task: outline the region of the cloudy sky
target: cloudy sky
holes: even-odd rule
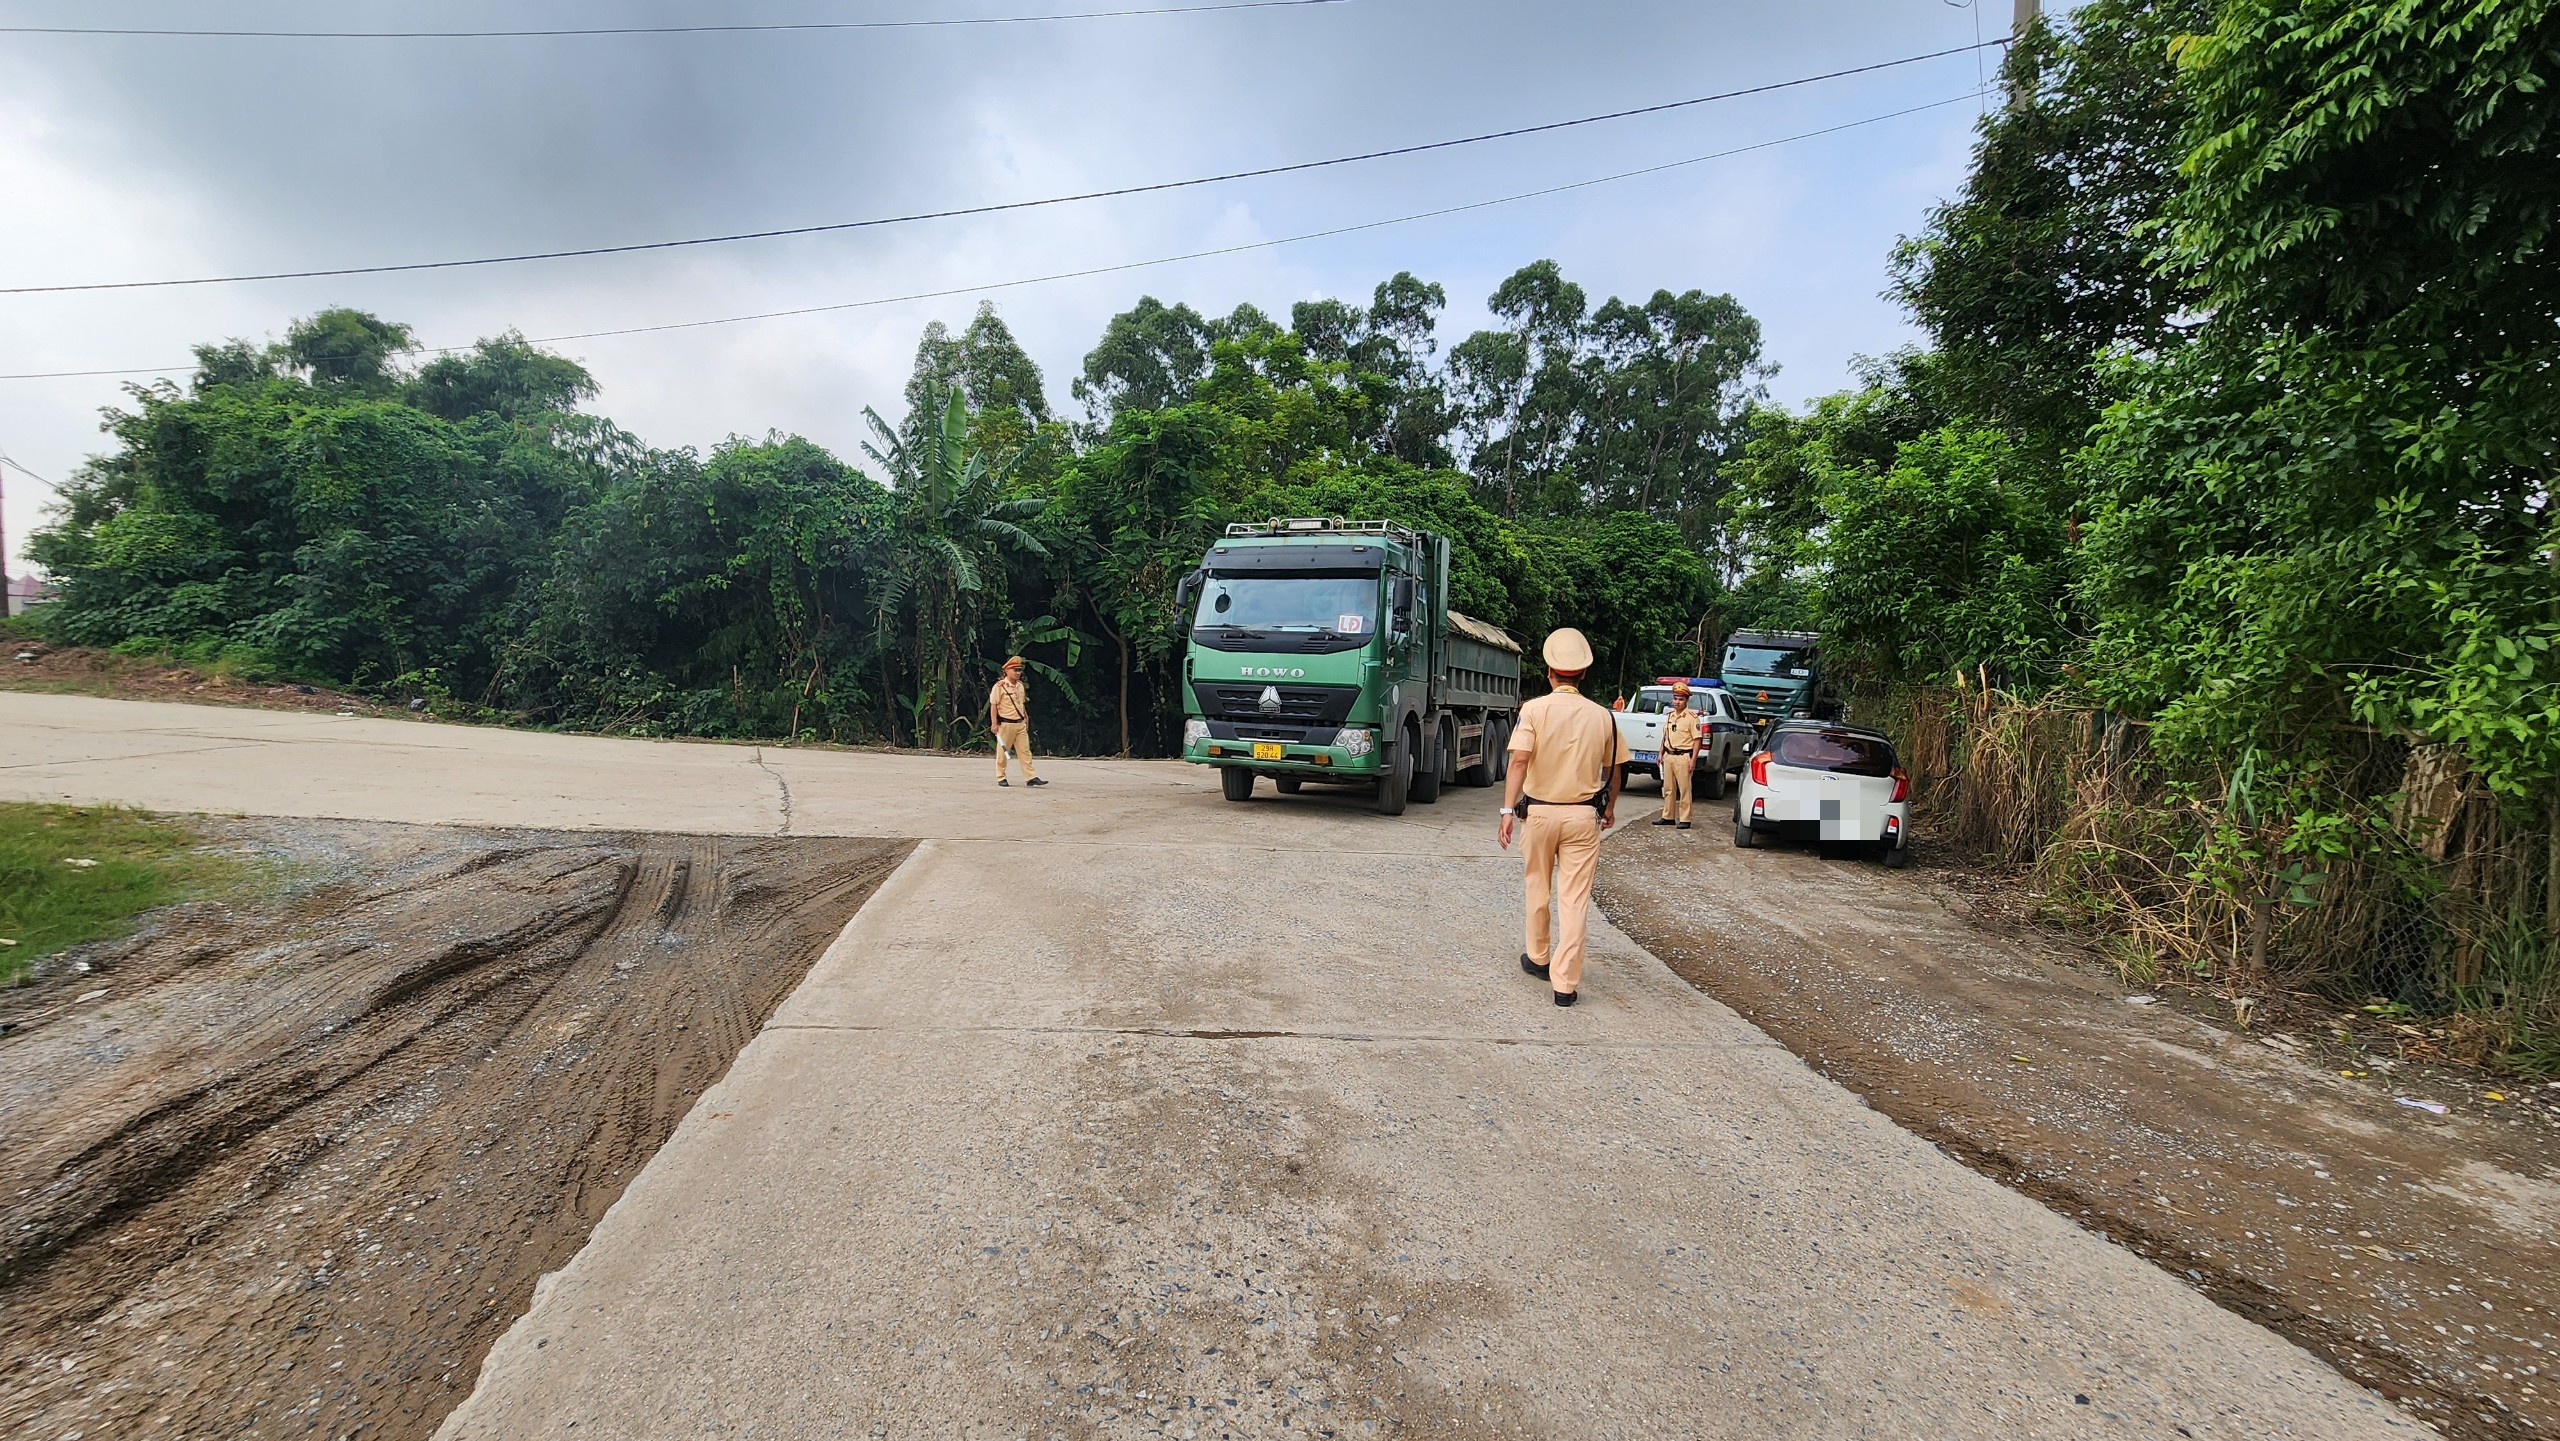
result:
[[[424,261],[787,227],[1071,193],[1341,155],[1671,101],[1970,44],[2007,30],[2008,3],[1935,0],[1573,0],[1344,0],[1329,4],[972,27],[529,39],[363,40],[0,35],[0,285],[20,287]],[[534,339],[946,291],[952,295],[747,323],[560,342],[603,382],[598,408],[655,444],[708,446],[731,434],[795,431],[850,453],[863,405],[895,406],[920,328],[992,298],[1045,371],[1057,405],[1107,317],[1147,293],[1219,314],[1246,299],[1279,316],[1303,297],[1354,298],[1400,268],[1447,286],[1444,345],[1484,322],[1483,298],[1519,264],[1550,256],[1598,299],[1692,288],[1735,294],[1762,320],[1779,398],[1797,401],[1844,385],[1851,360],[1911,338],[1882,291],[1887,249],[1960,181],[1988,56],[1961,55],[1773,93],[1456,150],[1152,195],[812,237],[473,269],[179,288],[0,296],[0,374],[181,365],[201,340],[276,337],[293,316],[342,303],[411,323],[431,347],[516,328]],[[0,26],[454,29],[1039,15],[1203,0],[244,0],[0,0]],[[101,447],[96,417],[136,375],[0,381],[0,451],[35,475],[60,478]],[[1263,245],[1778,140],[1943,101],[1915,114],[1627,180],[1325,238]],[[16,469],[5,475],[10,550],[42,513],[45,489]],[[1224,256],[1027,285],[1004,282],[1257,244]]]

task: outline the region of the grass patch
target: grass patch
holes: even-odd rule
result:
[[[201,894],[236,868],[229,861],[201,850],[201,836],[185,825],[115,808],[0,803],[0,938],[16,943],[0,948],[0,984],[19,978],[33,960],[66,947],[123,934],[141,911]]]

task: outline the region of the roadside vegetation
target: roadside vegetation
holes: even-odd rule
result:
[[[1893,287],[1928,343],[1866,364],[1862,386],[1796,410],[1767,404],[1759,324],[1732,298],[1693,290],[1597,301],[1550,261],[1525,265],[1487,297],[1495,325],[1442,345],[1443,288],[1402,272],[1362,299],[1207,314],[1145,296],[1109,322],[1069,385],[1070,417],[992,307],[923,334],[908,390],[856,460],[780,434],[696,452],[655,449],[590,412],[592,379],[510,334],[414,366],[404,326],[343,309],[296,321],[276,345],[208,344],[191,384],[139,388],[34,552],[66,588],[45,629],[56,642],[142,650],[525,723],[623,732],[970,745],[996,659],[1024,652],[1044,688],[1045,747],[1165,755],[1182,719],[1175,582],[1228,521],[1303,513],[1399,519],[1455,538],[1454,606],[1531,640],[1566,622],[1593,636],[1602,686],[1710,666],[1721,635],[1744,623],[1817,627],[1860,688],[1860,714],[1899,731],[1921,766],[1940,844],[2039,876],[2059,907],[2107,930],[2127,978],[2219,987],[2240,1003],[2288,986],[2407,1019],[2415,1044],[2515,1067],[2560,1067],[2560,514],[2560,256],[2554,256],[2560,17],[2553,0],[2089,0],[2016,44],[1963,188],[1892,254]]]
[[[0,985],[20,979],[35,959],[75,945],[123,934],[142,911],[205,893],[233,875],[236,868],[199,850],[199,836],[184,825],[119,809],[0,803],[0,942]]]

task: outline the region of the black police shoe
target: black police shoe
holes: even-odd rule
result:
[[[1046,780],[1035,776],[1030,778],[1026,781],[1026,785],[1032,787],[1043,786],[1049,783]]]
[[[1666,825],[1672,825],[1676,823],[1669,817],[1658,817],[1653,820],[1652,824],[1659,826]]]
[[[1550,966],[1533,962],[1525,952],[1520,956],[1520,964],[1523,971],[1532,976],[1542,979],[1549,978]]]
[[[1578,1000],[1578,991],[1560,991],[1554,993],[1554,1005],[1561,1007],[1569,1007],[1575,1005]]]
[[[1677,829],[1686,830],[1691,828],[1691,822],[1685,821],[1681,821],[1677,823]]]
[[[1010,784],[1009,779],[1000,777],[998,782],[999,786],[1004,786],[1009,787]]]

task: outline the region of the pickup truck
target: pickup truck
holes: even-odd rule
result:
[[[1716,680],[1691,679],[1691,707],[1702,715],[1700,750],[1693,764],[1693,780],[1698,796],[1716,800],[1724,795],[1727,775],[1738,770],[1751,748],[1756,728],[1744,719]],[[1632,776],[1640,774],[1659,778],[1659,755],[1663,713],[1672,709],[1674,677],[1664,677],[1641,688],[1626,710],[1613,713],[1630,757],[1621,771],[1621,789]]]

